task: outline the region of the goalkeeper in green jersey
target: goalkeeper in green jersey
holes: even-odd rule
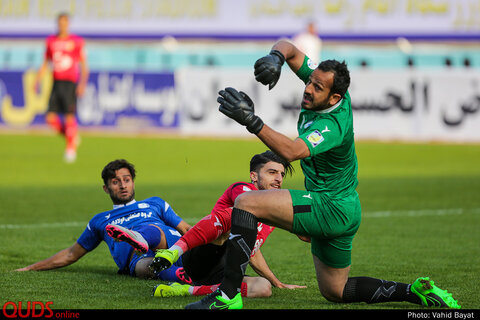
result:
[[[365,277],[349,277],[352,242],[361,222],[361,209],[359,197],[356,191],[358,166],[355,148],[351,102],[349,93],[350,77],[346,63],[333,60],[324,61],[317,66],[289,41],[281,40],[274,45],[270,53],[254,63],[256,80],[272,89],[280,77],[282,66],[286,61],[290,68],[305,84],[301,110],[297,125],[298,137],[293,140],[269,127],[254,112],[254,104],[248,95],[233,88],[220,91],[218,99],[220,112],[244,126],[250,133],[254,134],[269,148],[289,161],[301,160],[301,167],[305,177],[305,190],[274,190],[254,191],[242,194],[236,199],[232,215],[231,235],[227,247],[226,265],[223,280],[217,291],[197,302],[190,304],[187,308],[229,309],[242,308],[243,304],[240,292],[240,287],[257,234],[257,223],[262,222],[290,231],[306,242],[310,242],[320,292],[327,300],[335,302],[363,302],[372,303],[396,301],[406,301],[421,305],[461,308],[447,291],[439,289],[429,278],[419,278],[410,284]]]

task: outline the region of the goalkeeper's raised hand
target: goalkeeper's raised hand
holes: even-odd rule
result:
[[[233,88],[229,87],[220,91],[217,101],[220,105],[218,110],[240,124],[245,126],[249,132],[256,134],[263,128],[264,124],[260,118],[254,114],[254,102],[243,92],[239,92]]]
[[[269,91],[275,86],[279,79],[281,72],[282,67],[285,62],[285,58],[281,52],[277,50],[272,50],[269,54],[257,60],[254,66],[254,71],[255,79],[259,82],[265,85],[269,84]]]

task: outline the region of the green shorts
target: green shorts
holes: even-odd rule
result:
[[[333,199],[323,193],[295,190],[289,190],[292,198],[294,215],[292,232],[299,235],[309,236],[311,239],[311,252],[327,265],[336,268],[343,268],[348,267],[351,263],[351,252],[353,239],[360,225],[361,217],[361,210],[360,201],[357,192],[343,198],[337,198]]]

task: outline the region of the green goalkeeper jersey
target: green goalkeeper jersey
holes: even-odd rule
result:
[[[353,124],[353,119],[350,95],[348,91],[340,102],[328,109],[320,111],[313,111],[302,108],[298,121],[297,128],[299,136],[306,144],[310,151],[310,157],[301,160],[301,167],[305,177],[305,187],[307,191],[322,192],[334,198],[341,198],[354,192],[358,184],[357,176],[358,164],[355,150]],[[301,80],[307,83],[311,74],[316,68],[306,56],[302,67],[298,70],[297,75]]]

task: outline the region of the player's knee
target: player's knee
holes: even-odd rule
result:
[[[246,192],[244,193],[239,195],[235,200],[234,207],[251,213],[255,215],[257,210],[256,209],[257,207],[256,198],[251,196],[250,192]]]
[[[152,259],[146,258],[142,259],[140,259],[137,263],[135,267],[135,274],[137,278],[144,279],[153,279],[155,276],[153,272],[151,271],[150,266]]]
[[[263,279],[262,282],[263,282],[262,285],[260,292],[260,296],[263,297],[270,297],[272,294],[272,287],[270,282],[266,279],[262,278]]]
[[[270,297],[272,294],[272,287],[270,282],[266,279],[262,277],[255,277],[253,282],[252,282],[248,284],[247,293],[247,297],[253,298],[266,297]]]
[[[247,193],[244,193],[237,196],[234,203],[234,207],[239,209],[246,210],[246,206],[248,205],[248,196],[245,194]]]
[[[336,286],[334,283],[328,282],[318,281],[318,284],[319,290],[322,296],[327,300],[331,302],[341,302],[344,300],[342,299],[343,293],[343,288],[340,288],[340,286]]]
[[[323,288],[321,287],[319,288],[322,295],[325,299],[331,302],[341,302],[343,301],[342,294],[343,296],[343,292],[336,291],[331,288]]]
[[[48,112],[45,118],[46,123],[51,126],[54,126],[61,121],[60,120],[59,116],[56,113]]]

